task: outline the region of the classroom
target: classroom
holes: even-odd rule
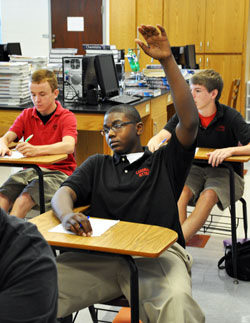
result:
[[[65,124],[66,142],[62,141],[65,146],[54,147],[55,151],[12,161],[0,156],[0,204],[2,195],[1,186],[23,167],[33,171],[37,178],[37,195],[31,195],[33,202],[28,201],[30,207],[25,221],[34,223],[39,227],[39,214],[49,210],[51,218],[51,206],[46,199],[46,176],[39,173],[44,166],[51,170],[60,171],[64,164],[63,160],[70,164],[55,191],[70,187],[74,194],[72,200],[79,206],[77,197],[81,194],[67,178],[85,162],[95,156],[116,154],[118,143],[108,139],[110,133],[120,133],[120,128],[133,128],[135,123],[143,122],[144,128],[140,135],[140,144],[154,150],[163,150],[176,135],[172,135],[177,124],[176,101],[165,66],[144,49],[140,42],[146,42],[143,32],[150,38],[149,31],[141,25],[163,26],[174,58],[184,79],[189,86],[199,113],[198,143],[195,153],[194,164],[204,168],[208,161],[212,163],[213,150],[220,150],[236,145],[238,150],[223,158],[223,169],[227,171],[228,204],[225,208],[217,195],[203,223],[189,235],[181,219],[181,199],[186,190],[181,193],[178,205],[183,236],[178,238],[186,241],[186,251],[193,259],[191,280],[192,286],[192,297],[201,309],[205,317],[205,322],[250,323],[249,297],[250,293],[250,279],[244,281],[235,274],[239,268],[233,255],[233,278],[225,270],[218,268],[218,261],[225,255],[226,245],[236,254],[236,241],[246,242],[250,236],[246,226],[250,221],[249,201],[250,187],[250,151],[247,137],[250,126],[250,0],[34,0],[0,0],[0,84],[0,137],[4,136],[19,115],[27,108],[35,107],[36,88],[30,89],[29,77],[37,70],[46,69],[55,73],[58,83],[58,92],[51,100],[59,103],[67,112],[64,118],[69,118],[74,130]],[[138,322],[138,289],[133,295],[132,320],[128,319],[128,312],[122,317],[124,306],[122,302],[115,307],[112,303],[98,304],[73,313],[74,320],[54,322],[96,323],[101,322]],[[237,124],[230,120],[233,130],[224,131],[230,124],[217,125],[217,133],[224,135],[223,143],[215,143],[218,137],[212,135],[208,145],[198,145],[205,142],[206,129],[217,113],[208,121],[210,114],[201,116],[197,89],[199,85],[206,88],[208,93],[217,91],[213,99],[215,110],[230,106],[233,114],[240,119]],[[106,113],[123,102],[139,111],[141,121],[124,119],[122,123],[104,124],[104,120],[117,111]],[[199,83],[199,72],[213,70],[221,76],[223,86],[218,102],[215,97],[218,92],[216,87],[210,91],[204,84]],[[193,216],[203,192],[210,191],[209,187],[198,192],[186,185],[193,196],[198,193],[195,203],[183,206],[187,215]],[[142,164],[135,174],[141,180],[151,176],[151,169]],[[25,133],[21,146],[28,143],[36,145],[36,135]],[[14,89],[14,73],[20,83],[23,92]],[[240,178],[243,193],[237,197],[238,174]],[[100,237],[101,252],[107,242]],[[52,233],[44,238],[52,245],[50,238]],[[162,29],[157,28],[157,36],[162,35]],[[93,309],[98,314],[98,318],[93,319]],[[85,214],[92,217],[91,208]],[[38,115],[41,120],[45,125],[47,121]],[[53,196],[55,208],[59,207]],[[129,166],[123,171],[129,174]],[[53,225],[60,224],[57,218]],[[242,124],[245,131],[238,129]],[[100,191],[103,184],[100,177]],[[66,180],[66,186],[59,187]],[[148,323],[155,322],[148,318]]]

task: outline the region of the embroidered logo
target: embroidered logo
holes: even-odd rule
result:
[[[219,125],[216,129],[216,131],[223,132],[225,131],[225,126],[223,125]]]
[[[54,124],[53,127],[54,131],[55,129],[55,132],[58,126],[57,124]]]
[[[139,177],[146,176],[148,176],[150,171],[149,168],[144,168],[137,170],[136,173]]]

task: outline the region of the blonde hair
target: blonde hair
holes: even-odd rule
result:
[[[51,88],[52,92],[54,92],[58,87],[58,83],[57,78],[54,72],[51,71],[46,69],[40,69],[33,72],[33,73],[31,77],[31,83],[35,83],[39,84],[47,81],[49,84]]]

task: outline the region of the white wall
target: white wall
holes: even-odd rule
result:
[[[0,0],[1,9],[0,9],[2,21],[1,25],[2,31],[2,43],[13,42],[21,42],[22,55],[26,56],[48,56],[50,49],[50,18],[50,9],[49,0]]]
[[[0,0],[0,13],[2,21],[2,43],[13,42],[21,42],[22,54],[25,56],[48,56],[50,51],[51,28],[50,15],[51,17],[50,6],[50,0]],[[103,42],[109,45],[109,0],[102,0],[104,10],[103,15]]]

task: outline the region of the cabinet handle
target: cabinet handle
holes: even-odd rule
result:
[[[209,65],[209,60],[207,56],[206,61],[206,67],[210,66]]]
[[[208,40],[207,42],[207,47],[208,49],[210,44]]]
[[[200,40],[200,50],[202,50],[203,44],[202,40],[201,42]]]

